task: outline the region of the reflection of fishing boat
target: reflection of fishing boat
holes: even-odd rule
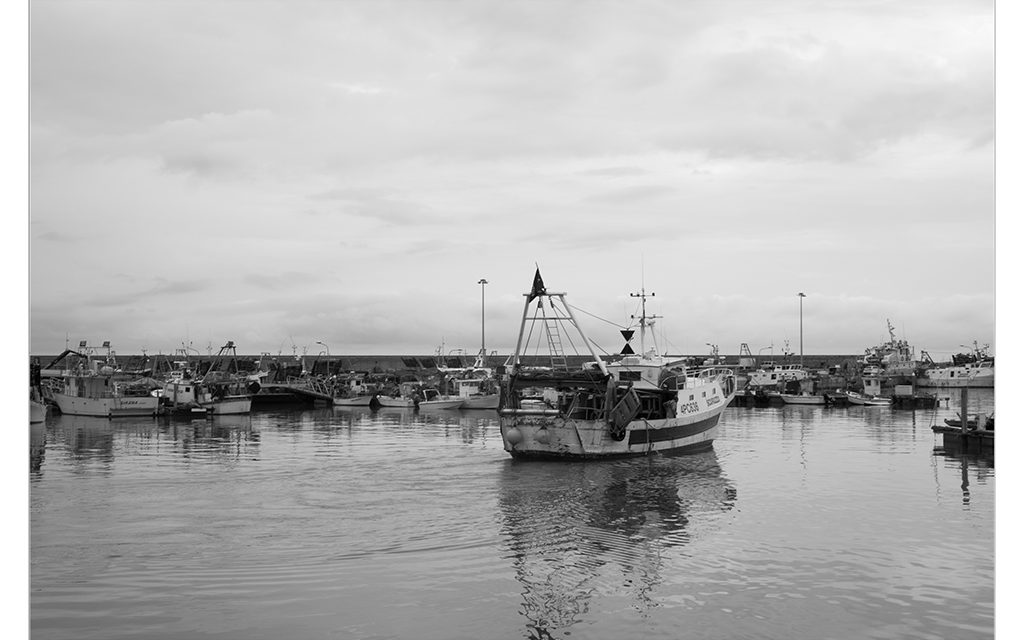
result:
[[[569,628],[583,620],[587,611],[605,605],[623,607],[623,596],[629,605],[642,611],[658,606],[653,591],[670,575],[663,575],[671,549],[687,545],[691,539],[712,539],[722,518],[736,504],[736,489],[723,473],[713,450],[690,455],[664,455],[642,459],[594,461],[579,465],[556,465],[509,461],[498,476],[498,503],[502,532],[521,595],[520,613],[532,639],[569,636]],[[606,586],[616,585],[613,596]]]
[[[682,363],[669,361],[652,351],[623,356],[620,360],[606,364],[597,354],[575,319],[563,293],[547,293],[538,268],[531,292],[527,294],[516,348],[511,361],[511,371],[503,381],[500,427],[505,450],[515,457],[588,458],[648,454],[654,451],[700,450],[711,447],[721,413],[734,397],[735,381],[731,370],[719,368],[687,371]],[[520,358],[524,353],[524,336],[533,336],[538,324],[537,340],[547,340],[551,367],[526,367]],[[586,345],[593,360],[578,370],[568,370],[562,342]],[[651,321],[644,308],[641,318],[641,352],[645,328]],[[538,302],[532,318],[529,314],[532,301]],[[645,306],[647,293],[636,294]]]
[[[826,399],[824,395],[817,395],[808,393],[792,394],[782,393],[780,395],[785,404],[822,405],[826,404]]]

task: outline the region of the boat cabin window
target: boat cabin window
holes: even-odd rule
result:
[[[641,372],[637,371],[619,371],[619,381],[641,381]]]

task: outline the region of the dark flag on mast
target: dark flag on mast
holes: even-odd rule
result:
[[[539,267],[537,267],[531,291],[528,297],[527,303],[538,297],[546,294],[545,286],[539,271]]]

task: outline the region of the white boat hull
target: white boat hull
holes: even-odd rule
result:
[[[228,396],[221,399],[207,403],[199,404],[204,408],[212,415],[238,415],[251,413],[251,396]]]
[[[890,406],[892,403],[892,399],[888,398],[870,397],[852,393],[847,393],[847,398],[850,404],[862,406]]]
[[[382,408],[410,408],[414,406],[414,401],[410,398],[398,397],[378,396],[377,401]]]
[[[52,396],[62,414],[70,415],[102,417],[141,416],[151,416],[157,413],[159,399],[152,396],[139,396],[96,398],[79,397],[66,395],[55,391]]]
[[[612,439],[608,425],[605,421],[563,419],[558,416],[514,416],[507,412],[515,410],[502,410],[500,427],[505,449],[512,457],[535,458],[598,458],[649,454],[653,452],[688,452],[710,448],[718,432],[718,423],[724,406],[714,412],[686,417],[657,420],[634,420],[627,425],[625,437],[621,440]]]
[[[45,422],[47,414],[47,405],[41,402],[30,400],[30,423],[40,423]]]
[[[447,400],[437,400],[421,401],[418,406],[421,409],[458,409],[462,407],[464,403],[464,399],[449,399]]]
[[[368,396],[355,396],[344,398],[335,397],[332,402],[334,406],[365,407],[369,407],[373,403],[375,396]]]

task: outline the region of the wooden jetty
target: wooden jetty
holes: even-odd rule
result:
[[[958,421],[947,421],[947,424],[931,426],[933,433],[942,435],[943,449],[982,453],[994,452],[994,443],[995,427],[994,416],[979,415],[976,420],[972,420],[967,413],[969,388],[962,388],[960,400],[960,416]]]

